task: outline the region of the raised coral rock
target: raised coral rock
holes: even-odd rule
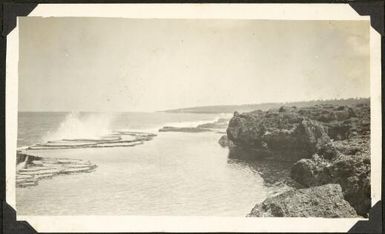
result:
[[[276,196],[268,198],[261,203],[256,205],[252,210],[248,216],[251,217],[313,217],[336,218],[348,218],[357,216],[356,212],[344,198],[342,192],[340,185],[336,184],[328,184],[326,185],[304,189],[292,190],[288,191]]]

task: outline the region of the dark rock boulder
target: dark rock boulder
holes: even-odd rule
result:
[[[341,185],[344,197],[355,209],[359,215],[366,216],[368,213],[371,206],[370,187],[370,157],[361,155],[357,157],[342,155],[338,158],[332,161],[326,160],[315,154],[312,159],[303,159],[294,164],[291,171],[291,177],[301,184],[307,187],[321,185],[328,183],[337,183]]]
[[[344,196],[347,201],[356,209],[357,213],[363,216],[367,216],[369,212],[371,205],[371,198],[370,175],[371,170],[370,167],[370,157],[360,157],[354,158],[347,156],[342,158],[335,161],[332,165],[329,170],[333,181],[340,184],[343,190]]]
[[[350,107],[346,106],[322,105],[318,105],[314,106],[302,108],[297,112],[306,117],[323,123],[328,134],[330,138],[334,139],[339,140],[347,139],[352,133],[352,129],[356,126],[351,120],[357,117],[357,115],[354,109]]]
[[[219,144],[223,147],[230,147],[230,148],[234,146],[234,145],[231,140],[228,139],[227,135],[223,135],[218,141]]]
[[[292,166],[291,173],[291,177],[298,182],[303,185],[307,187],[320,185],[329,183],[331,180],[331,176],[328,172],[329,166],[330,168],[331,163],[323,158],[316,154],[310,159],[302,159],[297,162]]]
[[[347,218],[356,217],[357,215],[355,211],[348,202],[344,200],[340,185],[336,184],[329,184],[321,186],[304,189],[291,190],[276,196],[268,198],[261,203],[256,205],[252,210],[248,216],[251,217],[312,217],[335,218]]]
[[[228,126],[227,131],[228,138],[234,143],[235,147],[240,147],[244,151],[248,151],[252,154],[251,157],[259,158],[262,157],[273,157],[277,159],[288,161],[295,161],[303,158],[307,158],[320,151],[325,151],[332,158],[336,153],[331,145],[331,141],[323,125],[318,122],[299,115],[294,109],[282,109],[278,111],[257,112],[241,114],[238,114],[231,119]]]

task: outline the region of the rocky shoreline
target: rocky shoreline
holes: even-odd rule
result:
[[[45,143],[33,145],[17,150],[16,161],[16,187],[21,188],[39,185],[38,182],[43,179],[48,179],[60,175],[64,175],[78,173],[89,173],[95,171],[97,165],[89,161],[79,159],[75,159],[50,157],[43,157],[39,155],[38,151],[45,150],[54,150],[73,149],[90,148],[123,147],[131,147],[142,144],[146,141],[152,140],[157,135],[152,133],[124,131],[117,131],[109,135],[93,139],[65,139],[54,141],[49,141]]]
[[[26,154],[21,152],[17,152],[17,158],[22,162],[17,165],[16,178],[16,187],[20,188],[25,187],[36,186],[40,180],[44,179],[48,179],[59,175],[79,173],[86,173],[93,172],[97,166],[89,161],[77,159],[61,158],[46,158],[31,154],[31,153]]]
[[[298,108],[294,106],[283,106],[279,108],[266,111],[256,111],[240,114],[235,112],[227,127],[227,134],[219,138],[219,144],[225,147],[229,147],[229,157],[252,162],[260,160],[270,160],[278,162],[291,162],[290,176],[299,186],[291,186],[290,190],[269,198],[254,207],[248,216],[322,217],[347,217],[362,216],[367,217],[371,206],[370,187],[370,107],[369,100],[348,106],[325,104]]]

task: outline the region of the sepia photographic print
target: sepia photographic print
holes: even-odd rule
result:
[[[336,6],[340,15],[336,16],[324,6],[305,8],[280,5],[266,18],[268,6],[214,6],[179,5],[117,6],[104,8],[88,6],[43,6],[27,16],[18,18],[15,34],[15,78],[7,77],[7,95],[15,95],[8,101],[8,127],[15,127],[7,141],[7,169],[7,200],[16,210],[18,219],[27,221],[38,231],[238,231],[333,230],[349,229],[357,220],[367,220],[371,208],[381,197],[381,129],[379,59],[378,52],[373,52],[379,37],[372,28],[368,17],[358,15],[348,5]],[[111,223],[120,222],[116,227],[100,224],[101,217]],[[297,227],[303,218],[307,218],[308,226]],[[330,225],[326,227],[317,226],[317,220]],[[69,9],[78,9],[72,16]],[[288,19],[282,18],[282,10]],[[124,227],[123,217],[128,220]]]

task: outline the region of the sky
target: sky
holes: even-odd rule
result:
[[[155,111],[178,108],[213,105],[252,104],[267,102],[282,102],[355,97],[370,97],[369,82],[369,21],[292,21],[274,20],[152,19],[35,17],[21,17],[19,23],[19,111]]]

